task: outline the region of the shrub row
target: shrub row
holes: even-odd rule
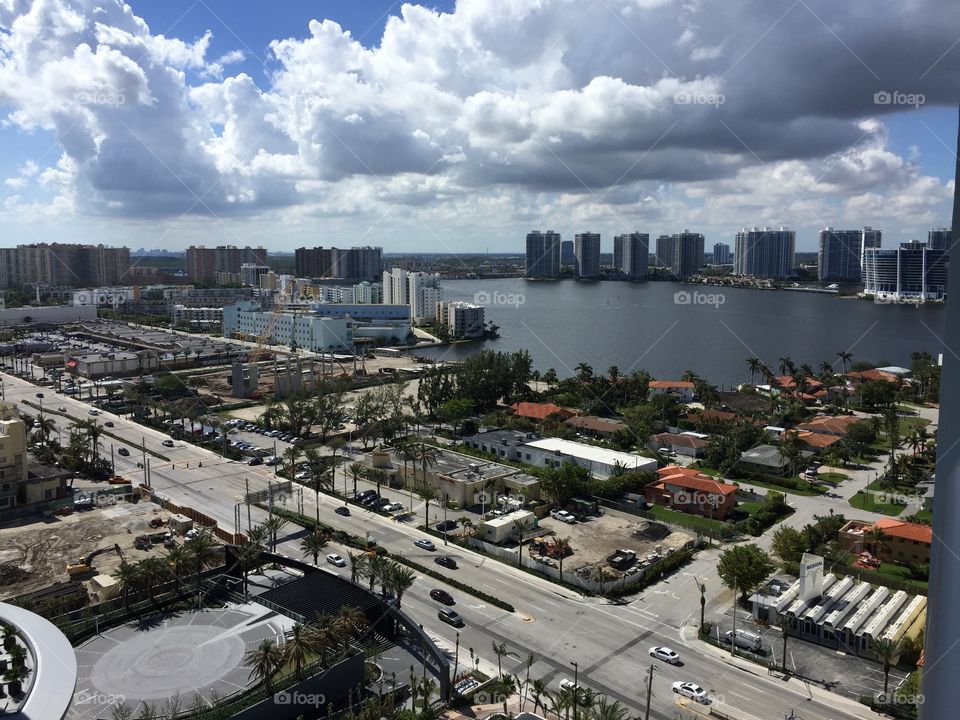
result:
[[[633,594],[646,588],[672,573],[693,559],[694,552],[693,548],[685,548],[667,556],[650,567],[637,582],[628,583],[624,586],[611,587],[604,595],[616,597]]]

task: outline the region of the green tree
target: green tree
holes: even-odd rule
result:
[[[789,563],[797,563],[801,560],[803,553],[807,551],[807,538],[802,532],[788,525],[782,525],[774,531],[772,538],[772,552],[784,562]]]
[[[272,679],[279,669],[284,659],[284,654],[281,648],[277,647],[272,640],[264,638],[256,648],[247,652],[244,658],[244,665],[250,668],[249,678],[258,684],[262,683],[267,693],[272,695]]]
[[[317,532],[313,532],[303,538],[300,545],[301,553],[306,557],[312,556],[314,565],[318,564],[319,556],[328,543],[321,534]]]
[[[733,546],[721,552],[717,565],[717,572],[723,582],[727,587],[740,593],[741,599],[745,599],[774,571],[774,566],[768,555],[758,545],[751,543]]]
[[[442,420],[452,425],[454,440],[457,438],[457,432],[459,424],[473,412],[473,401],[468,398],[453,398],[444,403],[439,410],[439,414]]]

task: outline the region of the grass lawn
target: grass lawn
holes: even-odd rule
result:
[[[774,482],[751,479],[743,479],[737,478],[735,481],[742,485],[749,485],[776,491],[782,493],[806,496],[813,496],[822,495],[826,492],[825,488],[815,486],[811,490],[807,481],[802,481],[803,485],[801,487],[791,488],[779,485]]]
[[[877,570],[867,570],[863,568],[855,568],[859,571],[864,574],[864,579],[869,580],[869,575],[884,576],[910,585],[924,591],[928,589],[928,582],[921,580],[911,579],[909,570],[905,567],[897,565],[882,563]]]
[[[892,516],[897,516],[905,509],[906,505],[898,503],[883,503],[876,501],[875,496],[870,493],[865,493],[861,491],[855,494],[848,502],[852,507],[868,511],[880,513]]]
[[[700,516],[672,510],[658,505],[653,505],[647,509],[656,517],[667,522],[672,522],[685,527],[699,528],[712,530],[718,532],[722,532],[726,527],[725,523]]]
[[[904,417],[900,416],[899,419],[899,430],[901,438],[905,438],[912,428],[924,427],[930,424],[930,420],[920,417],[912,416]]]
[[[843,473],[835,472],[820,472],[818,475],[819,480],[831,484],[836,485],[850,478],[849,476]]]
[[[910,521],[920,523],[928,524],[932,524],[932,511],[928,510],[920,510],[910,516]]]

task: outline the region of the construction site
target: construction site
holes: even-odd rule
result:
[[[71,581],[81,583],[90,595],[104,601],[114,595],[115,589],[109,580],[123,562],[134,563],[148,557],[162,557],[172,545],[183,542],[183,534],[191,529],[191,523],[170,523],[171,515],[147,499],[134,503],[110,504],[63,516],[56,516],[44,522],[0,527],[0,600],[21,596]],[[165,541],[168,532],[172,536]]]

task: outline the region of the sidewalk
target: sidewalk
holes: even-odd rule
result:
[[[693,626],[688,625],[681,629],[681,636],[685,641],[698,643],[697,648],[703,653],[712,655],[731,667],[754,675],[759,682],[776,683],[776,693],[781,696],[788,692],[796,694],[798,702],[804,702],[812,699],[835,707],[865,720],[877,720],[886,717],[874,712],[861,703],[795,677],[785,677],[779,674],[771,674],[766,667],[743,658],[732,656],[730,652],[707,642],[700,641]]]

